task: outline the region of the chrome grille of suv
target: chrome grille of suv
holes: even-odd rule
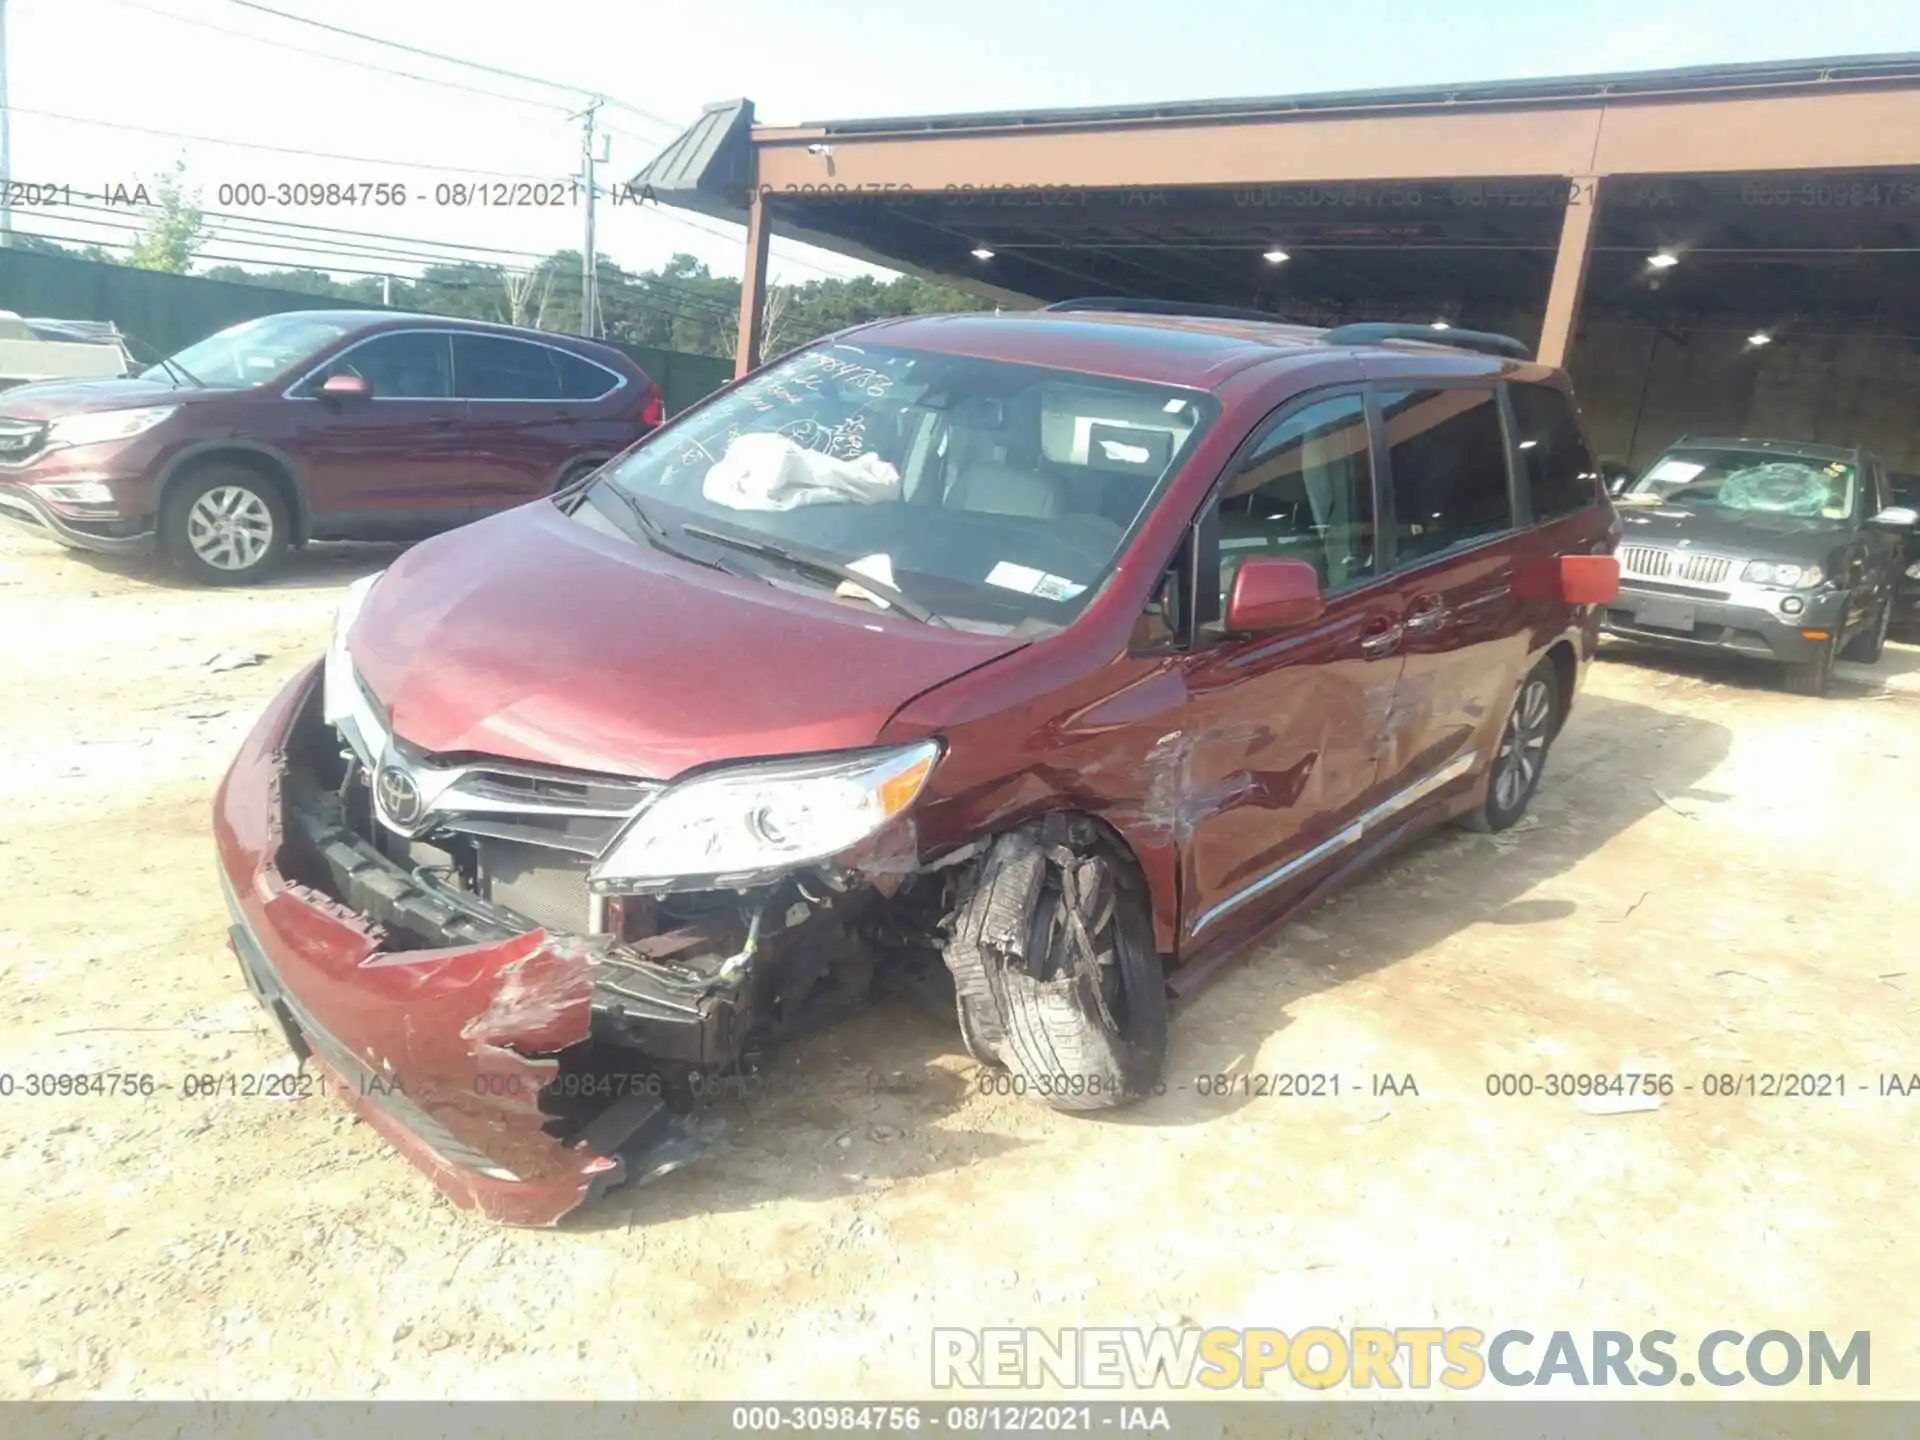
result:
[[[1724,585],[1735,562],[1722,557],[1681,552],[1655,546],[1627,545],[1620,548],[1618,556],[1624,576],[1705,586]]]

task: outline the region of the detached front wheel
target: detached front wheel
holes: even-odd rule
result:
[[[288,513],[276,486],[255,472],[235,466],[215,466],[189,477],[168,495],[160,522],[160,537],[166,554],[183,573],[205,585],[232,585],[250,583],[265,577],[278,563],[288,548],[291,528]]]

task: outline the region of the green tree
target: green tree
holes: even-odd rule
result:
[[[184,162],[176,161],[173,172],[156,178],[153,185],[155,200],[145,230],[132,245],[128,263],[140,268],[184,275],[190,271],[193,257],[207,236],[207,224],[198,204],[198,192],[190,196],[186,191]]]

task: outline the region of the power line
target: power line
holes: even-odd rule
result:
[[[511,180],[552,181],[554,177],[471,167],[348,154],[227,139],[117,122],[113,122],[18,106],[7,106],[7,114],[28,115],[59,122],[249,150],[311,158],[329,159],[362,164]]]
[[[562,112],[565,108],[554,103],[463,84],[458,82],[381,65],[373,62],[316,50],[225,26],[195,17],[178,14],[133,0],[106,0],[106,2],[199,28],[266,46],[354,67],[482,96],[502,102],[529,106],[555,112]]]
[[[600,95],[590,87],[563,83],[367,33],[278,9],[254,0],[229,0],[233,5],[345,37],[509,79],[543,86],[577,96],[596,97],[663,126],[677,134],[684,126],[636,106]]]

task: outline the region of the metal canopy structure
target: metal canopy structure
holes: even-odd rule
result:
[[[768,235],[776,233],[1021,305],[1096,293],[1246,306],[1321,325],[1363,320],[1444,322],[1523,335],[1549,363],[1565,363],[1577,323],[1602,318],[1768,329],[1793,326],[1920,335],[1920,55],[1887,56],[1262,99],[755,126],[746,102],[714,108],[638,178],[658,200],[748,224],[739,365],[755,364]]]

